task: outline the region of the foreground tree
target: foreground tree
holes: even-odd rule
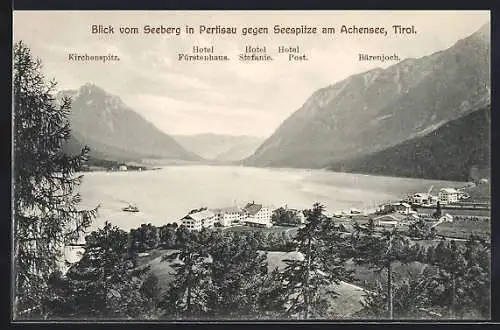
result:
[[[72,100],[64,98],[58,106],[54,95],[56,83],[45,78],[41,71],[41,61],[33,57],[29,48],[23,42],[17,42],[14,46],[13,54],[14,138],[14,244],[15,278],[14,318],[37,317],[47,317],[42,298],[47,295],[48,282],[52,273],[57,270],[62,248],[66,243],[77,239],[91,223],[96,210],[81,210],[76,207],[81,199],[76,190],[82,178],[76,173],[86,159],[88,148],[83,149],[81,154],[74,157],[65,156],[62,152],[63,145],[70,137],[70,124],[68,118]]]
[[[300,228],[295,238],[295,247],[300,256],[293,260],[286,260],[287,266],[282,275],[282,283],[285,296],[286,312],[289,316],[297,316],[303,319],[316,318],[322,318],[327,317],[329,301],[335,297],[337,293],[331,289],[331,285],[338,284],[340,280],[348,278],[350,274],[345,269],[345,260],[341,245],[342,239],[340,235],[340,228],[334,225],[333,220],[324,215],[324,207],[316,202],[311,210],[305,210],[306,224],[304,228]]]
[[[288,295],[283,293],[283,277],[277,265],[271,272],[268,272],[266,276],[262,280],[258,299],[259,313],[257,314],[260,318],[275,319],[282,319],[287,316],[287,303],[289,299]]]
[[[428,306],[431,306],[429,294],[426,288],[426,279],[422,276],[415,279],[407,279],[398,285],[393,286],[394,295],[393,302],[393,308],[394,318],[399,319],[415,319],[434,318],[441,315],[432,311],[434,310]],[[363,303],[364,309],[357,314],[362,318],[372,318],[379,319],[387,315],[387,290],[378,282],[374,290],[367,292]]]
[[[361,226],[356,224],[352,239],[352,254],[354,261],[358,264],[366,264],[377,273],[385,271],[387,276],[386,279],[386,295],[378,297],[383,297],[386,307],[387,315],[388,319],[394,319],[393,292],[393,272],[392,268],[395,261],[409,262],[412,261],[412,256],[408,254],[409,249],[404,248],[410,244],[396,228],[392,230],[384,230],[380,235],[376,233],[373,226]]]
[[[443,239],[434,249],[433,253],[429,253],[428,263],[434,265],[434,272],[427,275],[427,286],[433,298],[434,305],[447,309],[446,317],[451,319],[460,318],[490,318],[490,296],[491,292],[490,271],[490,245],[479,237],[471,236],[465,245]]]
[[[151,318],[155,312],[154,300],[150,293],[152,282],[156,281],[147,276],[148,268],[138,268],[134,256],[130,252],[129,242],[127,233],[116,227],[112,227],[110,223],[106,223],[104,227],[91,233],[86,239],[85,251],[80,261],[71,267],[65,278],[59,281],[57,288],[66,287],[63,304],[55,304],[52,299],[53,313],[56,317],[121,319],[139,318]]]
[[[465,255],[468,267],[464,275],[465,282],[469,284],[464,288],[465,298],[463,303],[467,306],[476,308],[483,318],[491,318],[491,248],[490,243],[479,237],[471,235],[466,244]]]
[[[252,318],[258,315],[262,312],[260,304],[261,294],[265,287],[267,272],[267,263],[265,253],[257,251],[258,243],[252,236],[240,235],[236,235],[231,237],[224,237],[222,244],[212,243],[213,247],[210,252],[213,261],[211,266],[212,278],[214,289],[210,302],[210,308],[213,315],[217,317],[228,318]]]
[[[210,273],[211,259],[208,252],[208,248],[204,245],[199,243],[188,231],[183,237],[184,243],[179,252],[172,253],[163,257],[163,262],[170,262],[175,271],[175,276],[174,280],[170,285],[161,303],[163,310],[165,310],[167,317],[194,319],[206,316],[209,310],[208,301],[213,289]]]

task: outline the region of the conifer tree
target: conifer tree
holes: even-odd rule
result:
[[[87,157],[88,147],[75,157],[69,157],[63,154],[62,147],[70,137],[70,123],[68,119],[71,103],[70,98],[65,98],[58,102],[55,97],[56,82],[47,80],[41,71],[42,67],[41,61],[33,56],[29,48],[22,41],[15,43],[13,51],[13,67],[14,171],[14,225],[14,318],[46,317],[42,298],[47,295],[48,282],[52,273],[58,269],[57,265],[64,245],[79,238],[91,222],[96,210],[82,210],[78,208],[80,197],[76,190],[83,176],[76,174]]]
[[[237,236],[232,238],[227,237],[223,240],[223,244],[216,244],[214,241],[214,247],[210,252],[213,262],[211,267],[214,290],[210,304],[214,316],[225,318],[251,318],[260,313],[260,298],[267,274],[267,267],[266,254],[258,251],[257,241],[251,236]]]
[[[286,304],[288,299],[287,295],[283,295],[282,274],[277,266],[265,276],[261,285],[258,304],[260,310],[259,314],[262,318],[279,319],[286,317]]]
[[[405,262],[409,262],[409,256],[402,253],[408,242],[395,227],[393,230],[385,230],[378,236],[372,226],[367,226],[363,227],[358,225],[355,229],[352,242],[353,256],[354,261],[359,264],[367,264],[376,272],[380,272],[385,271],[387,276],[387,291],[385,300],[387,308],[387,315],[388,319],[393,319],[394,315],[393,302],[393,272],[392,267],[394,262],[401,259]]]
[[[337,294],[331,287],[349,276],[344,267],[345,259],[340,247],[341,237],[339,227],[334,224],[332,219],[324,216],[324,206],[316,202],[312,209],[303,211],[306,218],[306,225],[298,231],[294,240],[296,249],[301,257],[291,260],[286,260],[287,264],[282,276],[284,290],[286,297],[286,309],[289,316],[299,317],[303,319],[327,317],[329,300],[335,298]]]
[[[425,277],[421,276],[419,278],[413,279],[406,279],[397,285],[393,286],[394,295],[393,302],[394,317],[398,319],[417,319],[426,318],[430,315],[428,307],[430,306],[429,297],[426,290]],[[362,318],[366,317],[371,318],[379,318],[384,316],[387,311],[387,292],[383,287],[379,281],[374,290],[367,292],[363,304],[364,308],[360,313]]]
[[[466,247],[464,255],[468,266],[464,275],[464,281],[466,285],[464,288],[464,299],[460,303],[466,306],[473,307],[478,310],[483,318],[491,318],[491,248],[489,243],[483,239],[473,235],[471,235],[466,244]]]
[[[107,222],[104,227],[92,232],[86,239],[85,251],[81,260],[70,268],[65,278],[69,290],[66,293],[66,304],[57,306],[55,316],[61,317],[86,318],[90,317],[112,319],[143,318],[151,318],[151,312],[155,312],[153,299],[145,293],[142,287],[147,277],[148,268],[137,268],[135,256],[129,253],[129,242],[127,233]]]
[[[180,247],[180,251],[162,257],[164,262],[171,262],[172,266],[175,270],[175,277],[163,299],[162,306],[166,312],[168,317],[192,319],[203,318],[208,314],[209,310],[208,302],[213,290],[210,269],[212,263],[207,246],[199,243],[188,232],[183,235],[184,245]]]
[[[448,312],[446,317],[451,319],[467,317],[467,314],[474,314],[476,310],[483,317],[489,317],[490,311],[490,301],[489,299],[491,290],[490,283],[490,246],[484,241],[472,235],[468,240],[465,245],[458,244],[454,241],[442,239],[438,245],[433,249],[432,258],[428,262],[436,268],[434,274],[428,277],[427,285],[429,290],[434,298],[433,301],[436,306],[447,308]]]

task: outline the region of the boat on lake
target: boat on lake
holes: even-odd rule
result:
[[[122,211],[129,212],[139,212],[139,210],[137,206],[134,206],[130,204],[126,207],[122,208]]]

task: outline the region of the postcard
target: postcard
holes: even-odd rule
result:
[[[12,317],[14,321],[126,321],[224,321],[489,320],[491,316],[491,227],[490,158],[491,48],[489,11],[13,11],[13,266]]]

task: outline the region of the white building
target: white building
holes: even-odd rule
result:
[[[398,221],[388,220],[378,220],[376,224],[376,226],[387,228],[394,228],[398,226]]]
[[[185,216],[182,220],[182,224],[190,230],[200,230],[203,228],[210,228],[214,226],[215,216],[214,212],[204,209],[206,210],[192,212]]]
[[[428,203],[426,204],[436,205],[439,199],[439,197],[434,195],[429,195]]]
[[[242,210],[242,214],[243,220],[246,224],[251,226],[268,227],[272,227],[271,218],[271,211],[268,207],[264,207],[260,204],[256,204],[253,202],[247,204]]]
[[[239,210],[234,209],[234,210],[229,211],[224,213],[222,221],[222,224],[226,226],[234,225],[239,223],[241,219],[241,214]]]
[[[459,198],[459,193],[456,189],[450,188],[442,188],[439,192],[439,202],[444,205],[447,204],[458,202]]]
[[[128,169],[126,165],[120,165],[118,170],[121,171],[127,171]]]
[[[401,223],[405,221],[405,216],[399,213],[394,213],[390,214],[379,216],[373,219],[376,226],[394,228],[392,227],[396,227]]]
[[[429,197],[430,197],[429,194],[425,193],[415,193],[412,197],[411,199],[412,203],[417,204],[424,204],[428,203]]]
[[[449,214],[446,214],[439,218],[440,223],[441,222],[453,222],[453,216]]]
[[[221,225],[225,227],[234,225],[239,223],[241,219],[241,212],[237,208],[231,207],[232,208],[228,208],[216,209],[212,211],[215,213],[215,222],[217,222],[221,224]]]
[[[438,197],[430,194],[428,193],[416,193],[412,196],[411,201],[412,203],[420,205],[436,204],[438,200]]]
[[[412,210],[411,205],[407,204],[409,203],[402,202],[400,203],[393,204],[395,211],[401,214],[410,215],[408,214],[416,213],[416,212]]]
[[[424,204],[427,199],[427,194],[423,193],[416,193],[412,196],[411,200],[413,203],[418,204]]]

